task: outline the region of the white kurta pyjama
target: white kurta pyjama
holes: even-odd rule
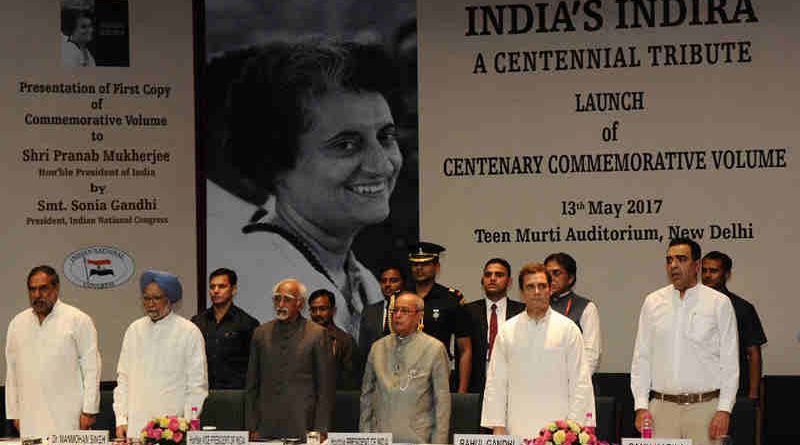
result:
[[[540,428],[553,420],[570,419],[583,423],[586,414],[595,412],[593,389],[587,367],[583,361],[583,344],[579,328],[571,320],[548,308],[545,316],[537,322],[524,311],[503,324],[497,336],[489,366],[483,404],[481,425],[485,427],[505,426],[509,434],[535,438]]]
[[[91,318],[77,308],[57,300],[52,310],[41,324],[32,309],[27,309],[13,318],[8,328],[6,350],[6,416],[10,419],[20,419],[21,436],[32,437],[79,429],[79,419],[81,412],[93,414],[98,412],[101,361],[97,345],[97,333]]]
[[[208,393],[207,368],[203,336],[195,324],[171,311],[167,316],[155,323],[148,317],[142,317],[131,324],[125,334],[117,368],[118,384],[114,392],[114,409],[117,425],[128,425],[127,437],[135,438],[150,419],[157,416],[176,415],[190,419],[192,407],[197,407],[199,412]]]

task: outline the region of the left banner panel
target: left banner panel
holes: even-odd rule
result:
[[[195,75],[192,1],[120,0],[32,0],[24,2],[4,2],[0,8],[0,46],[4,55],[0,75],[0,118],[3,136],[0,192],[2,196],[0,273],[5,284],[5,300],[0,309],[0,343],[5,344],[6,326],[14,315],[29,306],[25,278],[30,269],[40,264],[52,265],[61,275],[60,298],[92,316],[98,331],[103,364],[102,380],[112,380],[125,328],[142,314],[138,277],[147,268],[172,271],[181,277],[184,298],[175,309],[186,317],[197,311],[197,266],[195,164]],[[6,375],[3,362],[0,375]]]

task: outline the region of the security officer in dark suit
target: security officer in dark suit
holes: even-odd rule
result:
[[[472,351],[472,368],[469,385],[469,392],[482,394],[485,386],[486,372],[494,340],[503,322],[525,310],[525,304],[511,299],[507,297],[508,288],[513,281],[510,264],[503,258],[492,258],[486,262],[481,280],[485,298],[471,302],[465,306],[470,319]]]
[[[406,280],[404,273],[405,267],[392,263],[385,263],[379,270],[378,277],[384,300],[367,305],[364,309],[360,326],[359,345],[361,356],[365,361],[368,356],[372,344],[380,338],[390,333],[391,326],[389,313],[391,301],[404,289]]]
[[[458,290],[440,285],[435,281],[440,269],[440,255],[446,248],[433,243],[421,242],[410,247],[408,258],[412,276],[415,283],[414,292],[424,299],[424,332],[438,339],[444,344],[451,362],[451,369],[458,371],[451,374],[451,390],[461,393],[467,392],[470,376],[472,360],[472,349],[470,339],[469,318],[464,307],[466,302],[462,293]],[[457,353],[451,349],[451,338],[455,338]]]

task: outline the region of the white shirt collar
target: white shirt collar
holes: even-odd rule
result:
[[[686,289],[683,301],[687,300],[691,297],[697,295],[701,286],[703,286],[699,280],[698,283],[694,286]],[[672,286],[673,294],[676,299],[680,300],[680,292],[674,285]]]
[[[484,297],[484,298],[486,302],[487,309],[490,314],[492,304],[496,304],[497,306],[496,310],[499,311],[504,311],[506,306],[507,306],[507,296],[505,296],[495,302],[488,298],[489,297]]]

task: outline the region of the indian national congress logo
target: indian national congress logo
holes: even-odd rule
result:
[[[113,247],[95,246],[78,250],[67,256],[64,265],[64,275],[75,285],[86,288],[100,289],[116,287],[124,283],[133,275],[134,265],[132,257],[127,253]]]

